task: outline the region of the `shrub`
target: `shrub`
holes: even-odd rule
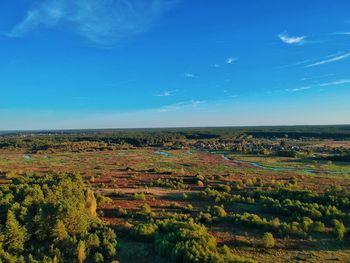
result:
[[[193,210],[193,206],[190,204],[188,204],[185,208],[184,210],[188,212],[194,211]]]
[[[95,252],[94,258],[94,262],[99,263],[100,262],[104,262],[104,258],[102,254],[98,252],[96,254]]]
[[[91,236],[90,234],[86,243],[87,247],[87,248],[91,249],[98,248],[100,246],[100,242],[99,238],[97,234],[91,234]]]
[[[337,238],[337,239],[342,240],[343,240],[344,237],[346,232],[346,229],[343,223],[337,220],[333,220],[333,222],[332,222],[334,226],[334,233]]]
[[[170,261],[177,262],[196,263],[200,262],[207,263],[215,262],[219,263],[232,262],[254,262],[239,257],[233,254],[229,248],[225,247],[221,249],[217,247],[217,243],[215,238],[207,232],[205,226],[194,223],[192,219],[187,222],[183,222],[170,219],[166,219],[161,221],[157,221],[157,225],[159,226],[159,231],[156,237],[155,244],[156,249],[161,256],[167,257]]]
[[[152,211],[151,207],[147,204],[142,204],[140,207],[140,213],[142,213],[144,215],[148,215],[152,213]]]
[[[212,215],[210,213],[206,213],[200,212],[197,219],[199,222],[206,223],[212,223],[213,221]]]
[[[171,203],[169,206],[171,209],[179,209],[183,207],[178,203],[176,202]]]
[[[187,200],[188,198],[188,194],[184,193],[183,192],[182,197],[183,200]]]
[[[98,206],[99,207],[104,206],[112,202],[112,199],[108,197],[104,196],[100,194],[97,194],[96,197],[97,202]]]
[[[325,226],[322,222],[318,221],[315,221],[311,226],[311,230],[314,232],[324,232],[325,230]]]
[[[307,217],[303,217],[302,220],[302,226],[304,231],[307,232],[309,231],[312,226],[313,222],[313,220]]]
[[[263,236],[262,243],[263,247],[268,248],[273,248],[275,245],[275,240],[272,234],[273,233],[266,232]]]
[[[155,235],[158,230],[158,226],[156,224],[152,223],[143,223],[145,224],[140,224],[133,228],[131,233],[132,237],[136,239],[136,240],[145,241],[149,241],[153,239]]]
[[[223,206],[215,206],[217,205],[213,206],[210,210],[212,215],[219,217],[219,218],[223,218],[227,216],[227,212],[225,210]]]
[[[116,209],[116,215],[122,217],[127,215],[128,214],[126,209],[122,208],[121,206],[117,206]]]
[[[142,201],[146,200],[146,197],[144,193],[143,192],[141,193],[134,193],[134,199],[137,200],[144,200]]]
[[[185,189],[186,187],[186,186],[181,178],[175,178],[172,177],[168,178],[158,178],[154,183],[154,185],[161,187],[165,187],[175,189]]]
[[[218,189],[227,193],[229,193],[231,191],[231,187],[228,185],[220,185],[219,184]]]
[[[204,183],[200,180],[197,181],[197,186],[200,187],[204,187]]]

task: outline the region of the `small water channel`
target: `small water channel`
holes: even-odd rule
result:
[[[243,161],[234,159],[233,158],[229,158],[227,154],[222,152],[209,152],[212,154],[219,154],[221,155],[223,159],[236,163],[242,163],[251,165],[251,166],[267,170],[285,172],[296,171],[294,172],[314,173],[312,174],[318,173],[337,174],[350,174],[350,171],[342,171],[322,170],[315,169],[297,168],[277,167],[266,166],[256,162]]]

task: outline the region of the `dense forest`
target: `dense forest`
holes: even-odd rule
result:
[[[112,228],[106,227],[98,217],[96,212],[97,202],[93,192],[85,186],[80,175],[76,174],[58,174],[41,177],[30,176],[24,177],[13,176],[11,184],[0,188],[0,262],[104,262],[104,259],[110,259],[115,256],[117,245],[116,236]]]

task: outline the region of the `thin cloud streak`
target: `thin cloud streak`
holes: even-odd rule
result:
[[[350,32],[334,32],[336,33],[332,33],[335,35],[350,35]]]
[[[349,57],[350,57],[350,53],[347,53],[339,56],[333,57],[332,58],[320,61],[304,66],[308,68],[322,65],[331,63],[345,59]]]
[[[184,76],[186,78],[195,78],[196,76],[194,74],[190,73],[185,73]]]
[[[319,87],[323,87],[334,86],[346,84],[350,83],[350,79],[340,79],[342,80],[330,81],[332,82],[321,83],[317,85],[311,86],[304,86],[299,88],[287,89],[286,90],[286,91],[291,92],[297,92],[299,91],[311,89]]]
[[[158,112],[167,112],[180,110],[186,108],[193,108],[198,106],[206,102],[207,101],[195,100],[190,100],[192,101],[180,102],[164,106],[158,109]]]
[[[319,60],[322,60],[330,58],[337,56],[338,56],[342,53],[339,52],[338,53],[325,56],[316,58],[315,57],[313,58],[307,59],[290,64],[284,65],[277,68],[285,68],[292,67],[296,66],[303,65],[311,63],[314,63]]]
[[[296,92],[309,89],[314,88],[311,86],[302,86],[304,87],[290,89],[286,89],[286,91],[291,92]]]
[[[322,87],[329,86],[340,85],[350,83],[350,79],[341,79],[343,80],[339,80],[331,82],[323,83],[318,86]]]
[[[155,94],[154,96],[159,97],[168,97],[173,96],[175,95],[173,94],[179,90],[175,90],[171,91],[164,91],[164,92],[159,94]]]

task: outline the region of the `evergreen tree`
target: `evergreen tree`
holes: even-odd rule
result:
[[[85,243],[82,241],[80,241],[77,248],[77,253],[78,261],[79,263],[83,263],[84,262],[86,258],[85,247]]]
[[[32,219],[34,226],[34,233],[37,239],[42,241],[48,238],[48,237],[50,233],[50,227],[47,221],[45,215],[44,217],[41,208],[38,214],[34,216],[33,221]]]
[[[8,251],[12,252],[19,253],[23,252],[24,248],[24,244],[28,238],[26,229],[20,225],[16,218],[14,213],[10,210],[8,210],[6,223],[5,226],[5,245]]]
[[[56,223],[55,228],[53,230],[53,237],[61,241],[68,237],[68,234],[65,227],[64,223],[60,220],[58,219]]]
[[[86,198],[85,207],[87,208],[89,215],[95,217],[96,215],[97,204],[96,199],[93,192],[89,188],[86,193]]]

